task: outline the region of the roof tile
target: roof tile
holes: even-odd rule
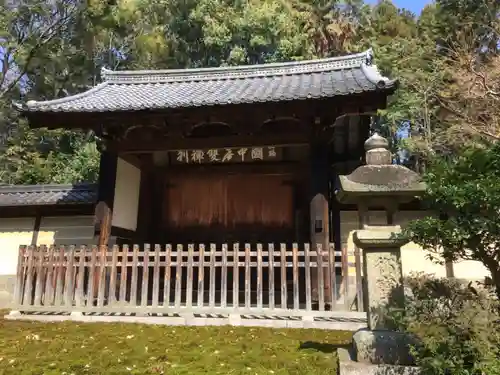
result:
[[[29,206],[52,205],[87,204],[92,204],[96,202],[97,198],[97,184],[81,184],[79,185],[32,185],[0,186],[0,206]]]
[[[61,99],[46,101],[29,101],[23,111],[34,112],[100,112],[174,108],[261,102],[284,101],[338,96],[380,90],[392,89],[396,82],[382,76],[374,65],[371,65],[372,57],[370,50],[363,53],[334,58],[297,62],[231,67],[196,69],[145,71],[113,71],[103,70],[103,82],[86,92]]]

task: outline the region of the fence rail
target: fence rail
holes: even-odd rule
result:
[[[319,246],[313,250],[309,244],[299,245],[248,244],[218,245],[145,245],[141,247],[137,245],[107,248],[94,246],[77,248],[73,246],[49,247],[20,246],[15,293],[15,304],[20,311],[95,312],[134,313],[216,313],[263,314],[305,316],[328,316],[333,310],[350,310],[354,298],[357,302],[358,310],[362,310],[359,277],[349,277],[350,265],[346,251],[335,251],[333,245],[326,249]]]

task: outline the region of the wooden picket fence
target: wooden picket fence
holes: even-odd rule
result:
[[[334,246],[324,250],[320,245],[313,251],[309,244],[253,245],[176,245],[146,245],[141,246],[88,247],[60,246],[20,246],[15,291],[15,309],[24,312],[97,313],[174,314],[190,313],[197,314],[263,314],[277,316],[314,316],[327,317],[334,311],[351,310],[355,299],[359,310],[363,309],[359,293],[361,289],[358,278],[349,276],[349,268],[353,267],[344,251],[335,251]]]

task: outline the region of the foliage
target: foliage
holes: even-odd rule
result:
[[[422,367],[422,373],[429,375],[500,375],[500,316],[498,312],[498,302],[488,290],[476,288],[470,284],[466,284],[454,279],[439,279],[423,274],[418,274],[409,276],[405,282],[408,288],[408,293],[405,303],[405,316],[394,317],[399,325],[399,329],[416,336],[420,344],[411,350],[418,366]]]
[[[497,295],[500,299],[500,217],[499,213],[500,201],[500,144],[496,143],[492,146],[471,148],[460,154],[447,159],[435,159],[430,169],[423,177],[428,187],[424,199],[430,210],[440,214],[411,222],[408,227],[409,236],[423,248],[450,260],[465,259],[479,261],[490,271],[492,283],[496,289]]]
[[[0,157],[0,162],[5,167],[0,173],[0,181],[10,184],[65,183],[72,183],[86,181],[96,181],[98,176],[99,160],[100,156],[94,134],[84,134],[65,130],[55,131],[48,131],[43,129],[29,130],[24,121],[19,121],[15,136],[6,140],[8,145]]]
[[[316,330],[253,328],[243,327],[176,327],[160,325],[147,325],[124,323],[80,323],[71,322],[59,323],[8,321],[0,318],[0,373],[21,375],[42,374],[169,374],[177,375],[216,374],[282,374],[336,374],[335,346],[349,344],[352,338],[352,332]],[[323,352],[313,348],[299,349],[306,342],[321,342]]]
[[[374,47],[377,63],[384,72],[400,80],[400,88],[390,101],[387,109],[380,112],[379,124],[386,136],[392,139],[395,151],[402,151],[415,169],[434,156],[457,152],[466,144],[495,140],[499,133],[497,107],[498,39],[497,35],[500,4],[493,0],[437,0],[425,8],[419,16],[398,8],[389,0],[380,0],[375,6],[361,0],[184,0],[96,0],[86,1],[60,0],[0,0],[0,125],[5,151],[0,158],[3,172],[0,176],[0,183],[34,183],[60,180],[61,165],[67,166],[63,180],[95,179],[95,173],[82,173],[81,159],[72,165],[73,158],[95,148],[94,137],[75,131],[67,144],[68,130],[31,130],[11,107],[11,101],[40,100],[62,97],[84,91],[98,82],[100,69],[104,66],[114,69],[173,68],[232,65],[296,60],[339,55]],[[86,168],[94,172],[96,167],[94,153]],[[94,143],[86,151],[78,149],[88,142]],[[400,137],[403,128],[409,137]],[[486,87],[482,78],[486,72]]]
[[[94,137],[80,132],[70,132],[66,130],[30,130],[25,122],[11,106],[12,101],[19,100],[57,98],[86,89],[96,81],[95,66],[97,47],[90,48],[88,41],[94,37],[89,35],[90,14],[92,9],[79,2],[64,0],[50,2],[39,0],[27,1],[3,1],[0,12],[0,23],[4,25],[0,37],[0,59],[2,68],[0,74],[0,128],[5,135],[2,139],[3,152],[0,156],[0,162],[3,166],[0,181],[7,184],[94,181],[96,177],[97,161],[98,154]]]

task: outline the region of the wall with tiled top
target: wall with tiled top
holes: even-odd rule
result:
[[[30,245],[32,241],[35,223],[35,217],[28,218],[0,218],[0,308],[8,307],[12,301],[17,268],[19,245]],[[68,216],[42,217],[36,243],[38,245],[51,245],[55,243],[58,245],[74,245],[78,246],[96,243],[94,236],[94,218],[91,214],[84,216]]]
[[[415,243],[411,242],[402,247],[401,259],[402,258],[403,275],[407,276],[413,272],[424,272],[429,274],[433,274],[438,277],[446,277],[446,269],[444,265],[437,264],[427,259],[428,253]],[[348,249],[350,263],[354,264],[354,252],[355,246],[353,242],[353,232],[359,228],[358,219],[358,215],[356,211],[341,211],[341,237],[342,247]],[[460,261],[453,264],[454,276],[461,279],[477,281],[482,280],[490,274],[485,267],[479,262],[475,261]],[[430,213],[423,211],[399,211],[395,217],[395,224],[400,225],[403,227],[410,221],[430,215]],[[386,214],[382,211],[370,211],[368,221],[368,225],[384,225],[386,222]],[[350,267],[349,272],[350,277],[355,275],[355,267]]]

